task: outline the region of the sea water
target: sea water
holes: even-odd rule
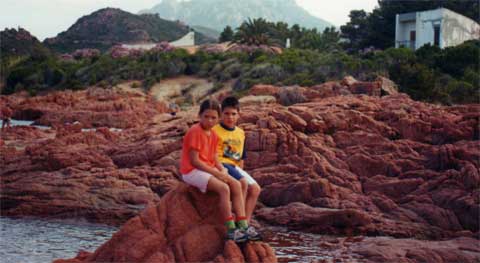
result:
[[[20,120],[11,119],[11,126],[33,126],[42,129],[49,129],[51,128],[47,126],[37,125],[33,125],[34,121]],[[3,120],[0,120],[0,128],[3,124]]]
[[[17,219],[5,217],[0,217],[0,262],[8,263],[12,262],[28,262],[37,263],[51,262],[55,259],[75,257],[80,249],[92,252],[111,238],[118,228],[110,226],[81,222],[38,219]],[[320,248],[319,243],[326,238],[325,236],[291,231],[283,227],[266,227],[261,229],[265,240],[274,249],[279,262],[315,262],[322,259],[331,259],[328,252]]]
[[[118,229],[110,226],[64,221],[57,221],[33,219],[15,219],[4,217],[0,217],[0,261],[5,263],[16,262],[51,262],[55,259],[64,258],[74,258],[79,250],[93,251],[102,244],[111,238],[112,234]]]

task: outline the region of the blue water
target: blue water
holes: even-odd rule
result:
[[[6,263],[15,262],[50,262],[55,259],[62,258],[74,258],[79,250],[86,250],[92,252],[99,246],[111,238],[112,234],[118,229],[113,227],[101,225],[96,225],[85,223],[77,223],[61,221],[50,221],[34,219],[16,219],[0,217],[0,262]]]
[[[31,126],[36,127],[42,129],[49,129],[52,127],[40,125],[33,125],[34,121],[18,120],[12,119],[11,122],[11,126]],[[95,131],[96,131],[96,128],[85,128],[81,129],[82,132]],[[109,128],[110,131],[115,132],[120,132],[124,129],[114,128]],[[3,122],[4,121],[0,120],[0,127],[2,126]]]
[[[59,258],[72,258],[76,256],[79,250],[94,251],[105,242],[109,240],[119,228],[109,226],[69,221],[57,221],[34,219],[14,219],[0,216],[0,262],[4,263],[25,262],[39,263],[49,262]],[[327,237],[319,235],[308,234],[290,231],[282,227],[269,227],[261,229],[265,239],[275,250],[279,262],[309,262],[324,259],[333,259],[328,250],[320,248],[320,243]]]
[[[33,126],[42,129],[49,129],[51,128],[47,126],[37,125],[33,125],[34,121],[18,120],[12,119],[11,122],[11,126]],[[3,124],[3,122],[1,119],[0,122],[0,128]]]

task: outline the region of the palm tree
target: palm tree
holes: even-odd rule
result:
[[[249,18],[248,20],[243,22],[238,28],[233,41],[234,43],[250,45],[269,45],[273,44],[270,31],[271,27],[265,19],[261,18],[253,19],[253,20]]]

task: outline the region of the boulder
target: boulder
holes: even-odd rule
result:
[[[68,260],[56,260],[55,263],[68,262],[205,262],[209,261],[222,262],[277,262],[273,249],[267,244],[262,242],[248,243],[244,247],[239,246],[232,241],[225,241],[225,229],[221,215],[218,208],[218,195],[210,193],[204,194],[195,189],[182,183],[176,188],[168,193],[157,203],[149,206],[137,216],[127,221],[113,237],[92,253],[81,251],[76,258]]]
[[[380,83],[381,94],[382,96],[389,95],[395,95],[399,93],[398,90],[398,86],[391,80],[381,76],[379,76],[375,81]]]

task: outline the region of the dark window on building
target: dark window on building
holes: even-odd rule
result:
[[[416,31],[410,31],[410,41],[416,41]]]
[[[439,25],[435,25],[434,28],[434,45],[436,46],[440,46],[440,27]]]

